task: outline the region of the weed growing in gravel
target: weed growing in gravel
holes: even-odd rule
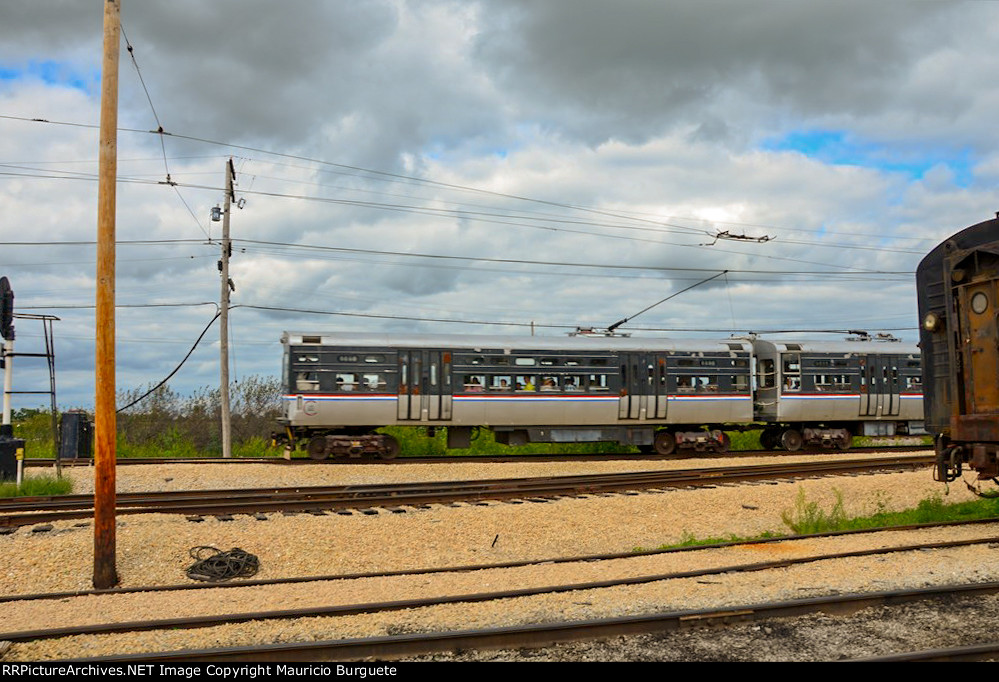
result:
[[[8,482],[0,483],[0,498],[24,497],[69,494],[72,490],[72,482],[67,478],[58,478],[48,475],[39,475],[24,478],[20,487],[15,482]]]
[[[942,523],[990,519],[999,520],[999,498],[986,498],[952,504],[944,503],[942,494],[937,493],[921,501],[912,509],[892,511],[890,507],[889,495],[885,493],[875,493],[875,512],[869,515],[851,517],[847,515],[842,493],[834,490],[835,500],[828,511],[822,509],[818,502],[808,500],[800,489],[793,508],[782,511],[782,519],[791,533],[782,533],[769,531],[750,537],[740,537],[733,534],[699,538],[687,531],[682,532],[679,542],[658,546],[657,550],[741,542],[750,542],[787,536],[791,534],[802,535],[857,530],[866,530],[899,526]],[[636,546],[632,551],[639,553],[650,551]]]

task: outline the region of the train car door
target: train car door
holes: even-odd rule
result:
[[[899,361],[898,356],[882,355],[868,355],[861,358],[861,374],[862,378],[860,416],[894,416],[900,414],[900,383],[898,367]]]
[[[622,353],[620,357],[621,371],[621,392],[619,404],[619,419],[641,419],[644,415],[648,380],[648,359],[646,355],[641,353]]]
[[[960,320],[963,361],[963,394],[968,402],[962,412],[968,414],[991,414],[999,412],[999,349],[996,342],[999,337],[999,320],[997,315],[995,282],[990,280],[961,287],[959,297]]]
[[[887,416],[896,416],[900,415],[901,399],[901,383],[899,373],[900,357],[895,355],[881,356],[882,374],[882,415]]]
[[[420,394],[421,396],[422,351],[399,350],[399,383],[397,403],[397,417],[399,421],[420,420],[421,415]]]
[[[449,352],[420,350],[401,350],[399,354],[399,382],[397,418],[402,421],[437,421],[450,420],[452,411],[451,360]]]
[[[650,394],[648,408],[648,418],[665,419],[667,415],[668,396],[667,391],[667,356],[663,354],[650,356],[649,370]]]
[[[877,416],[881,398],[880,378],[881,374],[879,357],[875,355],[860,356],[861,374],[860,416]]]
[[[421,406],[430,421],[451,420],[452,393],[451,384],[451,353],[443,351],[423,351],[422,363],[424,370]]]

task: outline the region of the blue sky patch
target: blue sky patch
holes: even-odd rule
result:
[[[957,150],[916,145],[885,144],[859,138],[843,131],[827,130],[800,130],[790,132],[783,136],[765,139],[760,147],[767,151],[794,151],[827,164],[836,165],[849,165],[871,168],[891,173],[902,173],[914,179],[921,179],[928,170],[940,165],[946,166],[953,174],[954,185],[968,187],[973,180],[971,151],[965,149]]]
[[[96,69],[90,72],[80,71],[75,65],[53,61],[30,61],[25,64],[0,64],[0,82],[10,82],[28,80],[40,80],[46,84],[64,86],[91,93],[100,83],[100,72]]]

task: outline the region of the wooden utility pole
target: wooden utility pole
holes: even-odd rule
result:
[[[229,387],[229,360],[228,315],[230,296],[229,259],[231,255],[230,228],[230,211],[233,192],[234,167],[231,157],[226,164],[226,186],[223,223],[222,257],[220,262],[221,280],[220,313],[220,384],[222,444],[223,458],[231,458],[231,421]]]
[[[93,586],[98,589],[106,589],[118,584],[116,561],[115,475],[116,471],[115,344],[115,243],[117,144],[118,74],[120,44],[120,0],[105,0],[99,158],[96,325],[95,470],[94,519],[95,536]]]

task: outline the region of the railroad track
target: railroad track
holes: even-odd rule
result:
[[[184,514],[191,516],[243,514],[261,514],[265,512],[304,512],[319,513],[384,508],[401,513],[405,507],[417,507],[432,504],[494,500],[547,501],[555,497],[624,492],[664,488],[711,486],[728,483],[919,468],[932,464],[933,456],[916,456],[857,460],[845,460],[700,469],[534,478],[490,479],[472,481],[291,488],[207,490],[148,493],[124,493],[116,496],[117,514],[159,513]],[[0,527],[13,527],[93,517],[93,495],[66,495],[48,497],[14,498],[0,502]]]
[[[204,649],[189,649],[141,655],[116,655],[85,660],[89,662],[125,662],[139,659],[157,662],[184,661],[222,662],[248,660],[269,662],[379,660],[471,649],[538,647],[573,641],[677,630],[698,626],[720,626],[821,612],[828,614],[849,614],[863,608],[965,596],[978,597],[999,593],[999,582],[818,597],[712,609],[687,610],[637,616],[447,632],[436,632],[367,638]],[[18,643],[73,636],[160,630],[192,629],[230,623],[267,620],[354,615],[462,603],[494,601],[563,592],[574,592],[677,579],[784,568],[796,564],[856,557],[951,548],[996,542],[999,538],[985,537],[970,540],[913,544],[838,553],[828,553],[749,564],[723,566],[687,572],[636,576],[614,580],[375,603],[338,605],[316,608],[124,622],[1,633],[0,640]],[[979,645],[973,655],[988,656],[987,650]],[[945,660],[937,658],[886,659],[882,660]],[[704,548],[688,548],[682,551],[696,552]],[[589,562],[594,559],[582,557],[576,560]]]
[[[116,458],[116,465],[123,466],[188,464],[197,465],[219,464],[224,465],[257,464],[270,464],[278,466],[377,465],[391,466],[395,464],[514,463],[536,462],[591,461],[672,461],[692,459],[734,459],[756,457],[777,457],[811,455],[843,456],[843,452],[827,449],[810,449],[794,452],[778,450],[730,451],[726,453],[694,452],[679,452],[668,456],[636,453],[617,453],[574,455],[530,454],[504,455],[472,455],[437,457],[411,457],[401,456],[392,460],[372,458],[332,458],[317,461],[307,457],[294,457],[288,460],[282,457],[226,458]],[[922,445],[856,447],[849,450],[851,454],[860,455],[867,453],[890,451],[897,454],[930,451],[933,447]],[[25,467],[55,467],[54,458],[29,458],[24,460]],[[62,460],[60,464],[66,467],[93,467],[93,460],[88,458]]]

